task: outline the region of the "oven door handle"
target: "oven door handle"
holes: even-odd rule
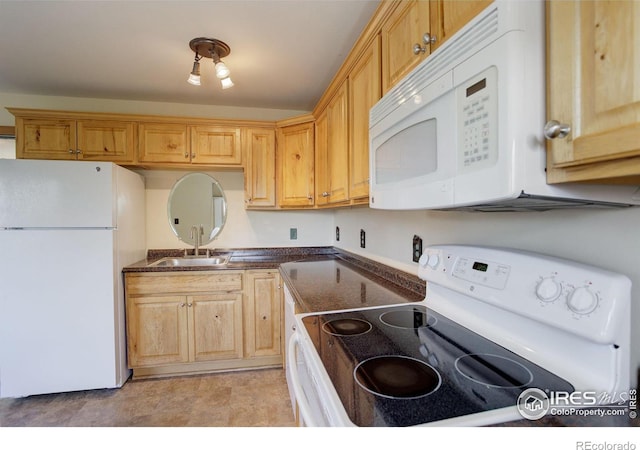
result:
[[[291,383],[295,396],[301,418],[304,422],[305,426],[314,427],[318,426],[314,419],[309,405],[303,390],[297,370],[298,370],[296,354],[297,347],[300,347],[300,337],[298,333],[294,333],[291,337],[288,344],[288,365],[290,369]]]

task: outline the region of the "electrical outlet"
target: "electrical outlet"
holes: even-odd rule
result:
[[[297,228],[290,228],[290,240],[297,240]]]
[[[340,241],[340,229],[337,225],[335,231],[336,241]]]
[[[364,230],[362,228],[360,231],[360,246],[361,248],[365,248],[366,244],[366,235]]]
[[[413,239],[412,248],[413,262],[419,262],[419,260],[422,254],[422,244],[423,246],[422,240],[419,236],[415,235],[414,235]]]

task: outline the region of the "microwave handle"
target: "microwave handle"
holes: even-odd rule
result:
[[[300,344],[300,338],[298,333],[294,333],[291,337],[288,344],[288,356],[287,354],[288,366],[290,369],[291,383],[298,406],[300,415],[305,425],[311,427],[318,427],[317,423],[314,421],[311,409],[304,394],[297,370],[296,351]]]

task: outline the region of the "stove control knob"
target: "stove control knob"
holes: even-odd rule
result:
[[[428,264],[429,266],[434,269],[438,266],[439,260],[439,258],[437,254],[433,254],[429,256]]]
[[[596,294],[592,292],[588,286],[577,287],[567,298],[567,305],[571,311],[577,314],[584,315],[591,313],[598,305],[598,298]]]
[[[560,284],[552,277],[547,277],[539,281],[536,287],[536,295],[541,301],[546,302],[551,302],[555,300],[559,297],[562,292],[562,288]]]
[[[419,264],[422,268],[426,268],[428,264],[429,260],[429,256],[427,253],[423,253],[420,257],[418,262]]]

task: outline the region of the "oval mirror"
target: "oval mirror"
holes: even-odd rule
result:
[[[206,174],[200,173],[192,173],[184,176],[175,183],[170,193],[168,201],[168,215],[170,226],[177,237],[185,243],[195,246],[197,234],[199,234],[199,245],[205,245],[211,242],[221,231],[226,221],[227,207],[226,199],[222,188],[216,179]]]

